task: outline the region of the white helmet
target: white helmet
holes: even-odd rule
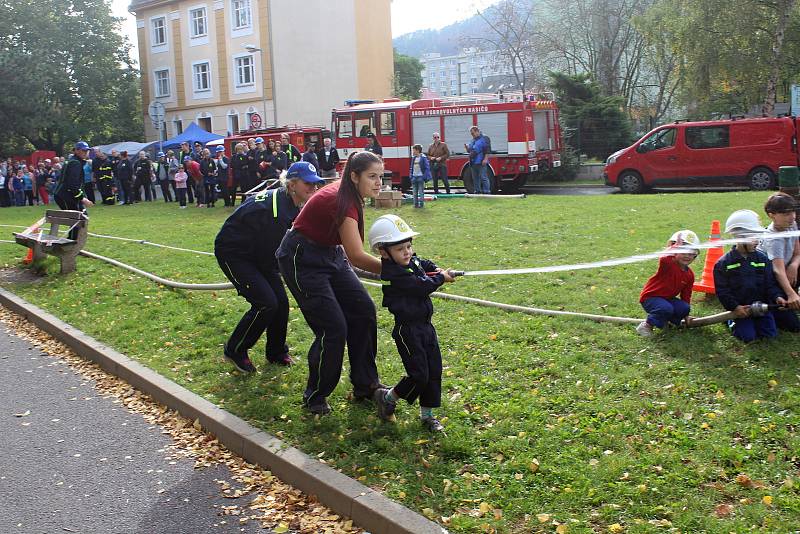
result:
[[[413,231],[403,219],[393,214],[381,216],[373,222],[368,234],[369,243],[372,249],[377,251],[381,246],[394,244],[408,240],[420,234]]]
[[[754,211],[744,209],[746,210],[738,210],[732,213],[727,219],[725,227],[725,232],[734,234],[739,233],[749,233],[764,232],[765,228],[761,226],[758,214]]]
[[[690,248],[698,252],[698,249],[691,246],[692,245],[696,246],[700,244],[700,240],[696,233],[692,231],[687,229],[683,229],[675,232],[669,239],[670,243],[675,244],[680,240],[686,248]]]

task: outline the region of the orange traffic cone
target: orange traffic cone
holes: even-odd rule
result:
[[[715,263],[724,255],[724,249],[721,247],[709,248],[707,252],[701,280],[693,285],[693,291],[715,294],[715,288],[713,274],[713,270]],[[711,233],[709,237],[710,241],[716,241],[721,239],[720,226],[720,221],[713,219],[711,227]]]
[[[25,265],[32,263],[33,259],[33,249],[29,248],[26,257],[22,260]]]

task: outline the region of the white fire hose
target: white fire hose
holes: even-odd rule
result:
[[[477,298],[439,292],[435,292],[430,295],[437,298],[464,302],[501,309],[506,311],[524,313],[534,315],[578,317],[600,322],[608,322],[622,324],[639,324],[643,319],[538,308],[501,303]],[[682,251],[674,247],[667,250],[646,254],[582,264],[515,269],[472,271],[450,271],[452,276],[498,275],[554,272],[594,268],[603,266],[618,265],[643,261]],[[100,260],[135,273],[167,287],[190,290],[225,290],[234,289],[234,285],[228,282],[224,283],[197,284],[180,282],[164,278],[124,263],[83,249],[79,254],[92,259]],[[128,241],[141,244],[206,255],[213,255],[213,253],[165,245],[142,240],[97,234],[89,234],[95,237]],[[689,324],[684,326],[697,327],[724,322],[736,317],[728,311],[694,319]],[[707,242],[691,248],[713,248],[724,244],[744,242],[752,239],[731,239],[729,240]],[[777,309],[777,306],[754,302],[751,306],[752,316],[761,316],[769,309]],[[361,278],[379,279],[376,275],[358,269],[354,269]],[[782,236],[800,235],[800,231],[781,232]],[[365,285],[381,288],[380,284],[362,280]],[[14,243],[14,241],[1,241]]]

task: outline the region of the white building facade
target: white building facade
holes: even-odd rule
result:
[[[160,102],[166,107],[165,130],[159,134],[145,116],[145,133],[148,140],[173,137],[193,122],[210,132],[225,135],[248,129],[258,122],[264,127],[289,124],[326,125],[330,123],[330,111],[348,99],[382,99],[391,96],[393,65],[391,35],[390,0],[308,0],[298,3],[281,0],[134,0],[128,9],[136,15],[144,113],[152,101]]]
[[[483,81],[492,76],[512,74],[510,66],[494,51],[482,51],[476,48],[463,48],[458,55],[444,56],[438,53],[423,54],[420,60],[424,68],[422,72],[423,80],[423,87],[440,96],[458,96],[478,93]]]

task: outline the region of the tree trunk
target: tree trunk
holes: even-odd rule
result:
[[[777,94],[777,87],[780,71],[784,39],[791,12],[797,0],[778,0],[776,5],[777,13],[777,21],[772,48],[772,53],[770,59],[770,69],[766,87],[765,101],[762,107],[762,113],[769,115],[773,115]]]

